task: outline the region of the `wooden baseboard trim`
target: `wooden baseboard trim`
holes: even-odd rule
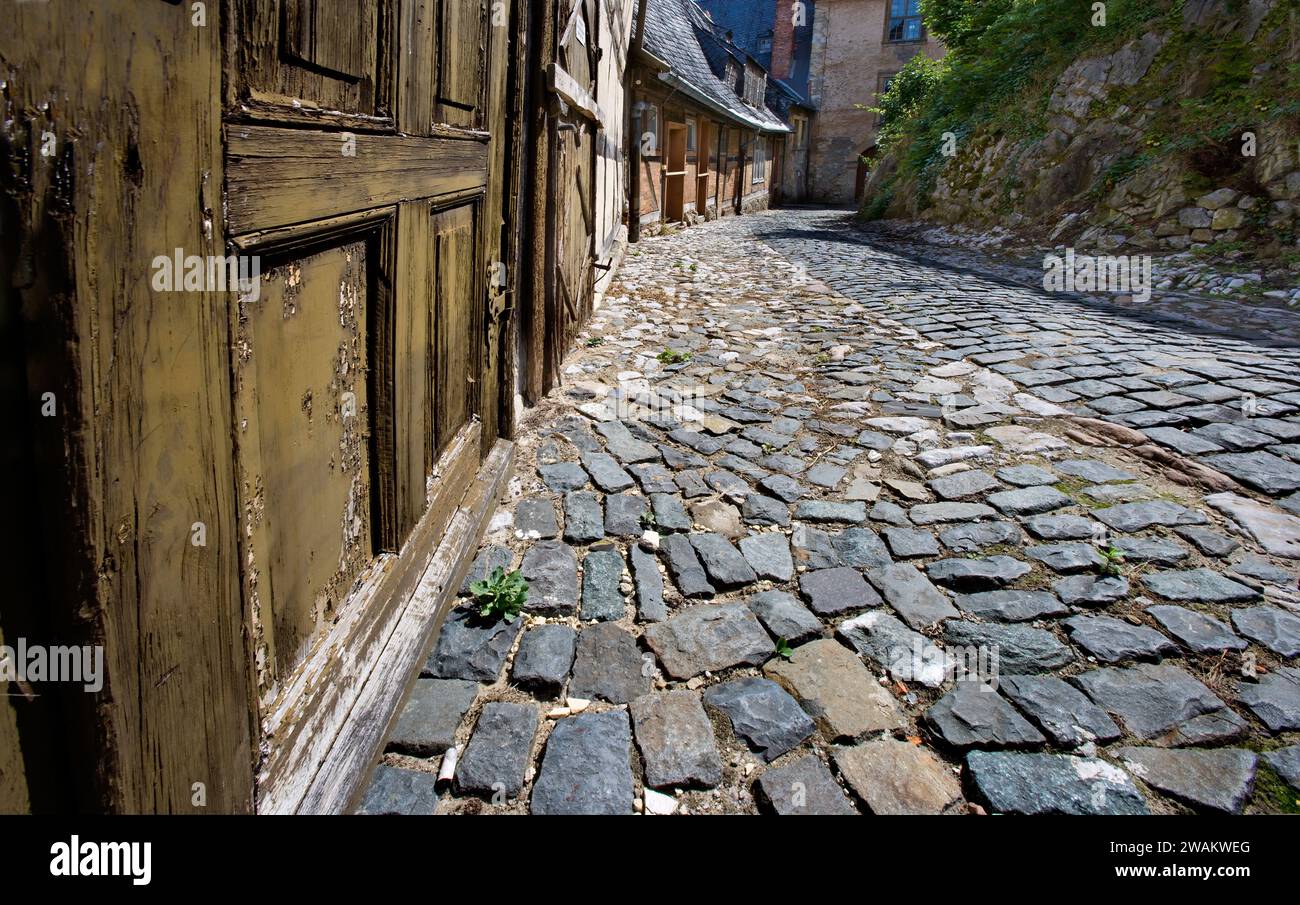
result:
[[[513,471],[514,444],[498,439],[482,464],[475,480],[450,522],[400,619],[360,691],[354,705],[298,807],[296,813],[317,814],[347,813],[358,803],[385,742],[433,644],[437,631],[455,602],[458,591],[471,564],[481,538]]]

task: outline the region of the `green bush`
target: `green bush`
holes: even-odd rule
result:
[[[1122,105],[1138,110],[1154,99],[1167,101],[1143,126],[1143,138],[1092,187],[1094,197],[1141,168],[1170,155],[1203,155],[1215,142],[1237,141],[1241,132],[1266,122],[1286,124],[1294,134],[1300,124],[1300,66],[1288,48],[1300,16],[1300,0],[1278,0],[1250,44],[1237,35],[1183,27],[1184,0],[1106,0],[1104,26],[1093,25],[1093,0],[920,0],[926,28],[944,42],[949,52],[940,64],[916,57],[899,72],[874,108],[881,116],[877,161],[891,154],[896,168],[863,202],[862,217],[881,217],[902,193],[922,209],[947,159],[942,152],[947,132],[957,139],[959,155],[968,137],[1004,137],[1026,144],[1048,133],[1047,104],[1064,68],[1081,57],[1108,52],[1151,30],[1170,36],[1142,83],[1113,91],[1103,106],[1112,111]]]

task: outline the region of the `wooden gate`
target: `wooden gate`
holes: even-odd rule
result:
[[[525,341],[528,354],[524,397],[532,403],[560,381],[560,365],[580,326],[590,314],[595,253],[595,163],[600,115],[595,101],[599,26],[598,0],[551,0],[536,12],[534,54],[547,54],[545,97],[535,97],[536,124],[533,192],[534,244],[529,262],[534,272]]]
[[[30,421],[41,498],[49,505],[49,595],[60,603],[48,629],[60,639],[103,643],[109,680],[102,699],[74,702],[75,749],[99,762],[93,786],[76,792],[79,807],[131,811],[340,810],[369,765],[371,738],[339,743],[346,727],[364,715],[380,737],[472,552],[511,455],[497,434],[510,421],[499,346],[506,323],[509,257],[507,80],[519,4],[476,0],[239,0],[204,4],[108,0],[79,26],[58,3],[16,5],[17,25],[0,44],[11,114],[22,125],[4,157],[26,182],[13,256],[30,274],[5,301],[27,311],[29,412],[50,386],[65,417]],[[194,286],[152,281],[159,258],[206,261]],[[34,157],[47,133],[53,154]]]

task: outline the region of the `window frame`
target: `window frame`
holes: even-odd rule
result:
[[[918,44],[923,43],[928,39],[920,11],[919,0],[889,0],[885,12],[884,44]],[[917,36],[910,38],[905,36],[907,23],[914,20],[917,24]],[[895,22],[900,23],[902,37],[892,38]],[[903,6],[903,15],[896,15],[894,11],[895,4],[901,2]],[[915,12],[910,15],[908,11],[912,4],[915,4]]]
[[[758,137],[754,143],[754,152],[751,156],[751,184],[757,184],[767,181],[767,165],[768,159],[767,142],[766,138]]]

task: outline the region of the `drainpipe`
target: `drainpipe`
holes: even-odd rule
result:
[[[641,133],[641,118],[646,105],[644,101],[628,102],[634,97],[635,69],[634,61],[643,44],[647,0],[636,0],[636,35],[626,59],[624,104],[628,111],[628,123],[626,136],[627,154],[629,164],[628,183],[628,244],[638,243],[640,235],[640,181],[641,159],[640,155]]]

